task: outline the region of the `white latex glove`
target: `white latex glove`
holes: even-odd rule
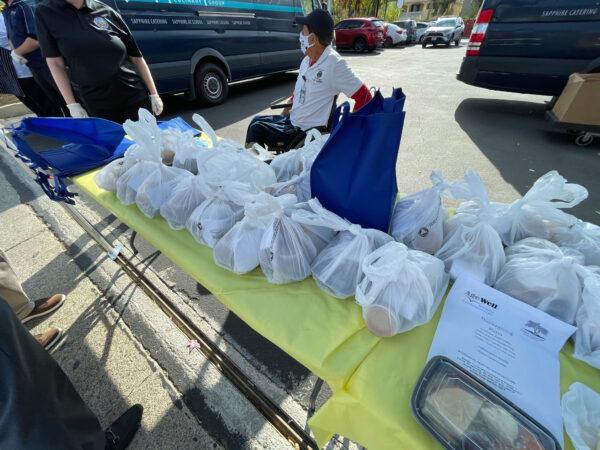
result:
[[[159,95],[150,95],[150,98],[152,110],[155,116],[159,116],[163,111],[164,106],[162,100]]]
[[[28,61],[25,57],[16,53],[15,50],[12,50],[11,53],[11,57],[17,62],[22,65],[26,65]]]
[[[70,114],[72,118],[89,118],[88,114],[84,108],[78,103],[71,103],[73,104],[68,104],[66,105],[69,110]]]

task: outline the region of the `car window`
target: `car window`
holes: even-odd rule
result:
[[[417,28],[420,29],[427,28],[428,25],[423,23],[417,23]]]
[[[384,23],[382,21],[378,20],[371,20],[371,23],[377,27],[384,27]]]
[[[441,19],[443,20],[439,20],[434,23],[434,26],[439,27],[455,27],[457,23],[455,19]]]
[[[396,25],[392,23],[388,23],[387,25],[389,30],[390,29],[394,31],[398,31],[399,27]]]
[[[398,22],[395,22],[395,24],[402,28],[407,29],[409,26],[410,22],[408,21],[402,21]]]
[[[351,20],[353,21],[349,21],[348,29],[356,29],[362,27],[364,24],[364,22],[359,20]]]
[[[348,25],[347,22],[340,22],[335,26],[335,30],[339,30],[346,29]]]

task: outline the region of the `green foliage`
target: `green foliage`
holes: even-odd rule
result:
[[[369,17],[371,16],[381,18],[382,20],[389,21],[398,20],[400,13],[395,0],[390,1],[382,0],[335,0],[333,6],[333,16],[336,23],[341,20],[351,17]]]

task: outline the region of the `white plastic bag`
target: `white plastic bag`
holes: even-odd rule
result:
[[[561,403],[563,420],[565,428],[574,446],[575,450],[600,450],[600,394],[590,388],[582,383],[577,382],[572,384],[567,392],[563,395]]]
[[[127,205],[135,203],[137,194],[141,185],[152,173],[158,170],[161,166],[161,162],[146,161],[142,160],[137,162],[122,175],[117,181],[117,197],[122,204]]]
[[[312,264],[311,270],[313,277],[320,288],[338,298],[346,298],[354,295],[361,271],[361,265],[364,258],[369,254],[384,244],[393,240],[391,236],[378,230],[370,229],[364,229],[359,225],[353,224],[324,208],[317,199],[312,199],[308,203],[312,211],[298,211],[293,213],[292,217],[299,222],[307,225],[324,227],[339,232],[318,255]]]
[[[193,212],[210,194],[212,190],[204,181],[201,177],[195,176],[190,177],[185,177],[173,190],[169,198],[161,205],[160,214],[168,223],[171,228],[175,230],[184,229],[187,221]]]
[[[576,320],[577,330],[575,336],[575,350],[572,356],[583,361],[600,370],[600,275],[590,275],[584,279],[584,287],[582,297],[582,303],[576,315]],[[600,415],[600,409],[597,414]]]
[[[497,232],[492,225],[497,217],[496,208],[490,204],[486,189],[478,173],[472,170],[466,170],[464,183],[453,183],[447,187],[454,198],[464,198],[470,200],[460,205],[455,215],[447,220],[444,225],[444,243],[435,256],[443,261],[452,279],[456,279],[463,273],[491,286],[495,283],[497,277],[505,262],[504,246]]]
[[[588,191],[581,185],[569,183],[556,171],[552,171],[539,178],[524,196],[502,209],[495,226],[505,245],[509,246],[528,237],[536,237],[546,239],[550,238],[550,229],[558,225],[571,226],[576,218],[565,213],[562,209],[572,208],[580,203],[588,197]]]
[[[325,142],[326,138],[317,129],[310,129],[307,133],[303,147],[291,150],[282,154],[275,156],[272,161],[271,165],[277,177],[277,182],[285,182],[311,168],[313,163]]]
[[[302,224],[286,213],[278,216],[272,221],[265,231],[260,244],[259,259],[261,268],[269,282],[276,284],[283,284],[303,280],[311,274],[311,264],[325,243],[319,242],[310,235],[309,227]],[[294,211],[292,215],[298,212]]]
[[[203,151],[204,147],[199,140],[196,139],[191,132],[184,133],[180,132],[176,138],[176,144],[173,162],[173,167],[184,169],[194,174],[198,174],[197,161],[197,157],[199,152]]]
[[[554,227],[551,231],[550,240],[555,243],[563,247],[571,247],[581,252],[585,257],[587,265],[593,265],[600,266],[600,227],[596,225],[573,218],[573,222],[571,226],[562,226]]]
[[[508,261],[500,273],[494,287],[498,290],[539,309],[569,324],[574,324],[576,313],[581,303],[582,285],[579,275],[583,273],[583,269],[580,264],[584,257],[580,254],[576,255],[574,250],[568,248],[567,255],[559,248],[547,240],[542,249],[542,240],[535,238],[528,238],[507,249]]]
[[[117,187],[117,182],[120,177],[124,174],[126,170],[123,159],[119,158],[111,162],[105,166],[95,175],[94,179],[98,187],[107,190],[111,192],[116,193]]]
[[[273,197],[263,192],[258,194],[251,202],[246,203],[244,210],[244,218],[233,226],[215,245],[213,254],[215,263],[219,266],[238,274],[243,274],[251,271],[260,265],[259,255],[261,240],[266,230],[276,218],[284,214],[285,209],[297,203],[297,199],[292,195],[287,195],[280,197]]]
[[[253,190],[248,185],[234,181],[215,188],[213,192],[193,211],[186,223],[186,227],[197,242],[213,248],[218,241],[238,222],[243,218],[244,212],[244,204],[252,199],[255,194]]]
[[[434,171],[431,175],[433,187],[418,192],[401,199],[396,203],[392,217],[390,234],[399,242],[403,243],[410,248],[433,254],[441,248],[443,241],[444,222],[449,215],[442,202],[442,195],[447,186],[440,173]]]
[[[442,261],[421,251],[409,250],[405,245],[398,242],[389,242],[367,256],[362,263],[362,276],[356,290],[356,301],[362,306],[364,319],[368,328],[377,336],[386,337],[401,333],[428,322],[436,311],[447,288],[449,279]]]
[[[310,179],[310,173],[306,171],[299,175],[293,176],[289,181],[278,182],[266,187],[264,191],[276,197],[281,195],[290,194],[295,195],[298,199],[299,202],[306,202],[312,198]]]
[[[192,119],[198,126],[201,131],[207,135],[209,139],[211,144],[211,148],[217,150],[231,150],[238,151],[246,153],[243,145],[236,141],[229,139],[219,139],[215,131],[208,123],[203,117],[198,114],[194,114]]]
[[[128,135],[135,143],[127,149],[124,155],[124,164],[127,169],[131,168],[137,161],[145,161],[162,162],[161,154],[162,148],[162,133],[158,126],[156,119],[149,111],[141,108],[138,113],[140,119],[136,122],[128,119],[122,126]]]
[[[191,173],[182,169],[160,165],[159,169],[149,175],[140,186],[136,198],[136,203],[141,212],[148,217],[152,218],[158,214],[162,205],[172,194],[174,189],[181,181],[187,177],[194,177]]]

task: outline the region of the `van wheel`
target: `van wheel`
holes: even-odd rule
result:
[[[367,49],[367,45],[365,40],[362,38],[357,38],[354,43],[354,50],[358,53],[362,53]]]
[[[221,103],[228,97],[228,83],[226,75],[218,65],[212,63],[208,63],[200,66],[200,67],[196,72],[195,81],[197,94],[201,101],[209,105],[216,105]]]
[[[384,47],[389,48],[391,48],[393,46],[393,42],[391,38],[389,37],[387,37],[384,44]]]

